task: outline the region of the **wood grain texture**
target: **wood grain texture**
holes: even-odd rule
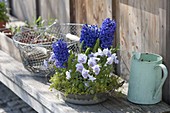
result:
[[[40,0],[39,8],[40,6],[40,15],[45,19],[53,18],[57,18],[61,22],[72,22],[79,23],[96,24],[101,25],[103,19],[109,17],[115,19],[117,23],[116,38],[114,45],[120,43],[120,48],[119,55],[120,61],[120,65],[118,68],[120,76],[121,74],[125,79],[129,80],[130,64],[130,59],[132,55],[132,51],[157,53],[163,56],[164,62],[170,72],[170,29],[170,0],[64,0]],[[26,0],[24,1],[18,0],[14,0],[12,5],[14,13],[18,18],[32,20],[35,16],[35,1],[30,1]],[[170,77],[169,75],[164,86],[163,95],[163,99],[170,104]],[[30,11],[30,7],[34,7],[31,9]]]
[[[42,113],[51,113],[48,108],[44,107],[41,103],[31,96],[24,90],[23,89],[23,88],[19,86],[9,79],[4,74],[0,72],[1,81],[0,79],[0,81],[9,88],[10,88],[11,92],[12,91],[24,101],[28,104],[34,109],[36,109],[37,112]]]
[[[120,22],[120,18],[119,20],[120,16],[119,13],[120,15],[119,11],[120,13],[120,9],[119,0],[112,0],[112,18],[115,19],[117,25],[116,28],[115,36],[113,44],[114,48],[115,47],[120,44],[120,37],[119,39],[120,35],[120,24],[119,26]],[[116,66],[116,74],[119,75],[120,75],[120,64]],[[120,51],[117,51],[117,55],[119,59],[120,57]]]
[[[149,52],[159,54],[163,57],[163,62],[167,67],[168,71],[170,72],[170,41],[170,10],[170,1],[168,0],[154,0],[154,2],[150,0],[120,0],[119,3],[120,10],[119,13],[120,18],[119,23],[119,29],[121,49],[120,54],[121,61],[120,68],[120,73],[125,76],[124,77],[124,78],[129,79],[130,64],[130,59],[132,55],[132,51],[143,52]],[[169,104],[170,104],[170,76],[168,76],[163,88],[163,100]]]
[[[8,37],[3,33],[0,33],[0,49],[5,52],[9,54],[11,56],[17,60],[21,62],[22,61],[20,55],[19,51],[14,44],[12,39]]]
[[[163,18],[166,18],[166,28],[165,26],[166,34],[166,38],[163,43],[165,45],[162,45],[165,50],[164,50],[162,54],[163,54],[165,59],[164,62],[167,67],[168,71],[170,73],[170,1],[168,0],[164,0],[167,1],[163,4],[166,6],[165,12],[166,10],[165,14],[166,12],[166,17]],[[168,75],[167,79],[163,88],[163,99],[166,103],[170,104],[170,74],[169,73]]]
[[[108,17],[112,18],[112,0],[71,0],[72,2],[74,1],[74,4],[72,4],[74,8],[69,10],[71,11],[70,15],[71,14],[70,16],[72,16],[72,14],[75,14],[75,18],[74,22],[81,23],[86,24],[84,23],[91,24],[96,24],[101,25],[101,24],[103,20],[104,19]]]
[[[76,0],[70,0],[70,23],[76,23],[76,7],[75,6]]]
[[[23,21],[28,21],[29,23],[33,23],[33,22],[36,17],[36,7],[35,0],[10,0],[12,1],[11,8],[13,9],[10,9],[13,15],[14,16]]]
[[[42,16],[43,19],[58,19],[58,21],[62,23],[66,23],[70,22],[70,5],[69,0],[39,0],[40,16]]]
[[[120,21],[119,25],[120,29],[120,40],[121,60],[122,60],[121,64],[121,68],[120,68],[123,75],[128,76],[128,75],[130,68],[130,60],[133,51],[140,52],[148,52],[152,53],[161,54],[166,50],[162,49],[164,45],[162,41],[165,41],[165,29],[161,27],[166,25],[165,24],[165,9],[161,9],[166,7],[165,6],[162,0],[154,0],[154,4],[152,0],[120,0],[120,12],[119,10],[120,16]],[[128,80],[128,77],[124,77],[127,78]]]
[[[124,96],[120,97],[115,95],[111,96],[110,96],[108,100],[102,103],[95,105],[83,106],[79,105],[75,105],[67,103],[64,102],[61,97],[59,92],[55,90],[51,92],[49,89],[49,85],[45,84],[46,82],[45,78],[35,76],[26,70],[24,69],[23,64],[15,60],[7,54],[0,50],[0,77],[1,77],[0,81],[3,83],[14,92],[22,99],[26,102],[37,111],[41,113],[114,113],[118,112],[120,113],[131,112],[129,113],[136,112],[134,113],[148,112],[155,113],[166,112],[170,111],[170,107],[166,104],[162,102],[158,104],[149,106],[145,105],[136,105],[127,101],[126,96]]]

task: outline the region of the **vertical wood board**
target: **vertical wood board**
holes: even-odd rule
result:
[[[112,0],[71,0],[71,2],[75,2],[74,7],[73,5],[71,11],[70,16],[72,16],[72,12],[74,17],[75,15],[75,20],[71,20],[77,23],[81,23],[86,24],[84,23],[91,24],[96,24],[100,26],[103,20],[108,17],[111,18],[112,18]],[[75,10],[72,10],[73,9]]]
[[[43,19],[48,19],[46,20],[52,19],[56,19],[61,23],[66,23],[70,22],[70,5],[69,0],[42,0],[38,1],[40,2],[39,6],[40,10],[40,17],[41,15]]]
[[[35,21],[36,15],[36,9],[35,0],[11,0],[12,5],[11,3],[12,10],[11,8],[12,12],[12,14],[18,18],[20,20],[24,21],[28,21],[29,23],[33,23],[34,19]]]
[[[160,54],[160,46],[159,26],[160,28],[159,21],[160,17],[159,16],[159,4],[160,0],[155,0],[154,3],[150,0],[120,0],[120,19],[119,17],[120,21],[120,45],[121,67],[120,73],[128,80],[130,68],[130,60],[133,51],[140,52],[147,52]]]

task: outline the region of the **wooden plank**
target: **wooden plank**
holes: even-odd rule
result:
[[[114,39],[113,46],[116,47],[119,43],[120,45],[120,37],[119,39],[120,35],[120,24],[119,26],[120,22],[120,18],[119,20],[120,16],[120,1],[118,0],[112,0],[112,18],[115,19],[117,26],[116,25],[116,30]],[[116,74],[119,75],[120,75],[120,65],[119,63],[116,67]],[[117,51],[118,58],[120,58],[120,51]],[[121,63],[121,59],[119,59],[120,61]]]
[[[11,9],[13,16],[14,16],[23,21],[28,21],[29,23],[33,23],[33,22],[36,17],[36,9],[35,0],[12,0],[12,4],[11,5],[12,9]]]
[[[80,0],[76,0],[75,3],[75,11],[76,13],[75,17],[76,15],[75,22],[78,23],[83,23],[83,24],[87,22],[87,14],[85,6],[86,1],[84,0],[85,1]],[[73,10],[72,9],[72,11],[73,11]]]
[[[119,0],[112,0],[112,17],[116,22],[117,27],[116,25],[116,31],[114,39],[113,46],[116,47],[117,43],[118,45],[120,41],[119,36],[119,18],[120,14],[119,16],[120,12],[119,14],[120,9],[118,8],[120,8],[119,5]]]
[[[101,25],[101,24],[103,20],[104,19],[108,17],[112,18],[112,0],[77,0],[72,2],[75,2],[71,4],[75,6],[73,6],[75,10],[71,10],[71,13],[69,14],[75,14],[75,21],[73,22],[81,23],[86,24],[84,23],[91,24],[96,24]]]
[[[168,0],[166,0],[166,39],[164,45],[165,43],[166,49],[163,54],[167,54],[165,56],[165,60],[164,62],[167,67],[168,71],[170,73],[170,20],[169,22],[170,18],[170,1]],[[170,104],[170,74],[169,73],[168,75],[167,79],[163,88],[163,100],[169,104]]]
[[[143,52],[148,52],[160,54],[164,58],[163,62],[167,67],[169,72],[170,70],[170,39],[170,21],[169,23],[170,17],[170,1],[168,0],[154,0],[154,2],[150,0],[120,0],[119,3],[120,10],[119,12],[120,18],[119,22],[120,28],[119,26],[120,42],[120,50],[121,48],[120,55],[121,60],[120,69],[120,73],[125,76],[126,80],[127,79],[129,78],[130,64],[130,59],[132,51]],[[163,100],[169,104],[170,104],[170,76],[168,76],[168,77],[163,88]]]
[[[35,0],[36,10],[36,18],[38,19],[41,11],[40,8],[40,0]]]
[[[70,103],[65,103],[62,99],[59,93],[60,92],[54,91],[50,92],[48,88],[49,88],[49,85],[45,84],[46,83],[44,78],[38,77],[30,73],[26,70],[24,69],[23,65],[19,62],[15,60],[4,52],[0,51],[0,72],[1,81],[14,92],[37,111],[41,113],[49,113],[47,112],[54,113],[105,113],[111,113],[120,112],[118,113],[133,112],[137,113],[144,112],[151,112],[156,113],[161,112],[170,111],[170,106],[162,102],[158,104],[149,107],[142,105],[138,105],[131,103],[127,101],[126,96],[119,97],[115,95],[111,96],[110,96],[108,100],[100,104],[94,105],[85,106],[69,104]]]
[[[76,23],[76,5],[75,7],[76,0],[70,0],[70,23]]]
[[[154,2],[149,0],[120,0],[120,24],[119,22],[120,28],[120,32],[119,30],[120,37],[121,61],[122,59],[121,66],[121,74],[127,76],[124,78],[128,79],[130,67],[130,60],[133,51],[142,52],[147,52],[161,54],[162,49],[161,48],[161,41],[164,40],[159,37],[164,35],[165,38],[165,32],[164,30],[160,30],[160,26],[161,24],[165,24],[161,19],[163,18],[159,17],[165,15],[165,13],[163,14],[159,7],[162,0],[155,0]]]
[[[166,14],[167,12],[166,6],[167,0],[162,0],[158,2],[160,3],[159,11],[159,43],[160,41],[159,45],[159,49],[160,51],[159,52],[164,59],[165,61],[166,59],[166,21],[167,23],[166,17],[169,15]]]
[[[11,80],[17,85],[21,87],[29,94],[37,100],[44,106],[54,113],[63,113],[67,112],[74,113],[81,113],[85,112],[90,113],[89,111],[99,113],[112,113],[110,112],[100,104],[92,106],[81,106],[77,105],[77,106],[71,104],[65,103],[62,99],[60,95],[57,91],[50,92],[49,87],[49,85],[45,84],[44,85],[45,79],[46,78],[36,77],[26,70],[24,68],[22,64],[22,63],[19,62],[10,57],[5,53],[1,51],[0,52],[0,71],[5,75],[7,75],[10,80]],[[33,104],[31,106],[36,110],[40,109]],[[9,88],[12,87],[14,86],[10,86]],[[21,94],[23,93],[21,92],[20,92]],[[18,68],[19,67],[21,68]]]
[[[70,6],[69,0],[39,0],[40,16],[42,16],[43,19],[58,19],[59,22],[64,23],[69,23],[70,21],[70,8],[69,4]]]
[[[129,9],[128,9],[127,5],[122,3],[123,2],[127,2],[127,0],[120,0],[119,3],[120,10],[119,13],[120,13],[119,16],[120,14],[119,26],[119,30],[120,38],[119,36],[120,40],[119,38],[120,42],[120,60],[121,58],[120,63],[120,75],[123,75],[125,79],[128,79],[129,71],[129,65],[128,67],[129,63],[128,63],[130,56],[128,55],[130,55],[128,51],[129,51],[129,46],[126,40],[128,39],[129,28],[127,27],[129,27],[128,16],[129,15],[128,12]],[[124,57],[127,56],[129,57]],[[124,19],[125,18],[127,19]]]
[[[17,60],[21,62],[22,61],[20,55],[19,51],[15,46],[12,39],[8,37],[3,33],[0,33],[0,49],[7,53],[11,56]]]
[[[0,79],[1,77],[0,81],[9,88],[10,88],[11,92],[12,91],[17,95],[28,104],[34,109],[38,112],[41,113],[52,113],[48,110],[50,109],[48,109],[40,103],[39,102],[39,101],[34,98],[30,95],[24,90],[23,89],[23,88],[17,85],[2,73],[0,71]]]

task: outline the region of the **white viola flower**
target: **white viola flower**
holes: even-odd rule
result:
[[[98,47],[98,52],[94,53],[95,58],[96,57],[99,56],[103,56],[103,51],[99,48]]]
[[[89,70],[87,70],[84,68],[83,67],[82,74],[83,78],[86,79],[87,78],[89,74],[88,75]]]
[[[119,60],[117,59],[113,62],[115,62],[115,64],[119,64]]]
[[[68,71],[66,71],[66,78],[68,81],[71,77],[70,72],[72,71],[70,70]]]
[[[86,82],[83,84],[87,87],[89,87],[89,83],[87,82]]]
[[[98,56],[98,52],[96,52],[95,54],[94,52],[94,57],[97,57]]]
[[[106,64],[110,64],[109,65],[113,64],[114,59],[112,58],[114,57],[108,57],[107,60]]]
[[[111,55],[111,51],[107,48],[103,50],[103,54],[106,56],[110,57]]]
[[[118,61],[117,57],[115,52],[114,55],[113,53],[111,57],[113,58],[115,64],[118,64],[119,63],[119,59]]]
[[[81,73],[84,67],[82,63],[78,63],[77,65],[76,63],[76,71],[80,72]]]
[[[50,62],[54,62],[55,60],[55,54],[53,52],[48,60]]]
[[[98,65],[96,65],[92,67],[93,71],[95,74],[96,75],[98,75],[100,72],[100,66]]]
[[[93,57],[96,61],[99,61],[100,59],[101,58]]]
[[[114,60],[117,59],[116,53],[113,53],[111,56]]]
[[[78,54],[78,62],[81,63],[86,63],[87,60],[87,56],[84,54]]]
[[[88,76],[89,78],[90,81],[91,79],[92,83],[95,79],[96,81],[96,78],[90,75]]]
[[[43,64],[44,62],[44,67],[47,68],[48,68],[48,64],[47,60],[44,60]]]
[[[92,53],[87,56],[89,57],[94,57],[94,53]]]
[[[98,47],[98,52],[100,56],[103,56],[103,51],[99,48]]]
[[[92,58],[89,58],[88,62],[88,66],[93,67],[95,64],[96,66],[96,59],[94,57],[90,57]]]
[[[119,59],[118,61],[117,58],[116,53],[112,54],[109,58],[108,56],[106,64],[110,64],[109,65],[113,64],[113,61],[116,65],[117,64],[119,63]]]

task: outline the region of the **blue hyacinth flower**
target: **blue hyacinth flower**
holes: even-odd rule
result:
[[[100,42],[100,46],[102,49],[109,48],[112,46],[114,38],[114,33],[116,29],[116,22],[115,21],[110,19],[111,18],[106,18],[103,22],[101,27],[100,30],[100,38],[99,36]]]
[[[55,57],[55,64],[56,66],[61,68],[65,68],[64,63],[66,63],[68,60],[69,54],[66,42],[62,41],[63,40],[58,40],[58,41],[52,44],[53,52],[55,56],[56,57],[53,56],[54,59]]]
[[[99,38],[99,30],[97,26],[95,25],[89,25],[85,24],[85,26],[84,24],[81,31],[80,42],[81,44],[83,41],[83,50],[84,50],[89,47],[92,48],[93,48],[96,42],[97,38]]]

